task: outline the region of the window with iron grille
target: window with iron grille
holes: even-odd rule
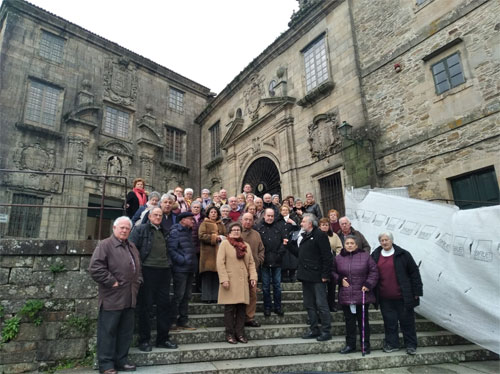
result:
[[[325,38],[323,37],[314,42],[303,51],[305,67],[306,91],[308,92],[320,85],[322,83],[328,80],[328,71]]]
[[[39,207],[19,207],[13,206],[10,213],[8,231],[7,236],[23,238],[37,238],[39,234],[43,208]],[[25,194],[17,193],[13,195],[12,204],[20,204],[43,205],[44,199],[36,196]]]
[[[124,111],[119,110],[111,107],[106,107],[105,111],[103,132],[119,137],[123,138],[127,138],[129,133],[130,121],[130,114]]]
[[[183,137],[184,133],[182,131],[172,128],[167,128],[166,139],[166,158],[172,161],[178,162],[182,162]]]
[[[433,74],[436,91],[437,94],[440,94],[465,82],[465,81],[459,53],[457,52],[432,65],[431,69]]]
[[[46,31],[42,31],[40,42],[39,52],[41,56],[50,60],[58,63],[62,62],[65,39],[64,39]]]
[[[220,156],[221,155],[220,146],[220,125],[218,121],[215,125],[214,125],[209,129],[211,142],[211,158],[214,159]]]
[[[500,204],[500,192],[494,167],[489,167],[484,169],[479,170],[463,175],[452,178],[450,178],[450,182],[452,189],[456,205],[461,209],[469,209]]]
[[[337,210],[342,217],[345,213],[345,210],[343,194],[343,189],[342,185],[340,172],[338,172],[326,177],[319,180],[321,196],[321,205],[322,211],[326,215],[329,210],[333,209]]]
[[[169,108],[176,112],[181,113],[183,113],[184,97],[184,93],[174,88],[170,88],[169,99]]]
[[[29,82],[25,112],[25,120],[28,122],[32,122],[41,125],[55,127],[57,122],[59,110],[59,106],[62,90],[58,88],[33,80]]]

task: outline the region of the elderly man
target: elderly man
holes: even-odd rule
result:
[[[265,209],[269,208],[273,209],[274,213],[275,220],[277,220],[279,216],[279,209],[272,201],[272,195],[268,193],[267,193],[263,195],[263,208]]]
[[[92,256],[89,267],[90,276],[99,284],[99,311],[97,333],[97,355],[100,374],[116,374],[117,370],[122,371],[134,371],[136,367],[128,363],[128,351],[132,341],[134,325],[134,309],[136,305],[136,298],[142,279],[141,264],[137,248],[128,239],[132,226],[132,221],[128,217],[124,216],[116,219],[113,225],[113,234],[99,243]]]
[[[227,190],[223,189],[222,188],[219,192],[219,197],[221,201],[222,206],[223,205],[228,203],[227,198]]]
[[[284,316],[281,303],[281,268],[282,258],[286,251],[284,246],[287,242],[284,233],[275,222],[274,210],[270,208],[265,209],[264,220],[256,229],[259,233],[265,248],[265,255],[261,270],[262,274],[262,284],[264,307],[264,316],[271,316],[271,308],[278,316]],[[273,285],[273,290],[274,308],[272,308],[271,293],[270,288],[271,282]]]
[[[231,196],[228,200],[229,201],[229,205],[231,209],[230,213],[229,211],[229,216],[233,222],[239,221],[238,220],[241,214],[241,211],[239,210],[237,198],[235,196]]]
[[[210,190],[206,189],[202,189],[201,193],[202,203],[202,207],[204,210],[208,209],[206,208],[212,204],[212,201],[210,197]]]
[[[333,259],[328,238],[326,234],[317,228],[317,223],[314,215],[306,213],[303,218],[301,224],[303,232],[302,236],[297,240],[297,245],[290,244],[289,248],[291,252],[297,255],[299,262],[297,274],[298,280],[302,282],[303,292],[303,303],[306,310],[307,310],[310,327],[309,331],[302,338],[309,339],[315,338],[319,341],[326,341],[331,339],[331,317],[327,297],[327,283],[331,277],[331,268]],[[318,315],[321,321],[321,332],[318,326],[319,322]]]
[[[176,223],[176,219],[177,215],[173,211],[172,209],[176,200],[175,196],[171,194],[164,194],[161,198],[160,203],[160,207],[163,213],[161,223],[162,228],[164,229],[167,234],[172,226]],[[142,223],[149,223],[149,214],[144,216]]]
[[[241,236],[244,241],[250,245],[257,272],[264,260],[264,255],[265,249],[259,233],[253,229],[254,221],[254,216],[250,213],[244,213],[241,220],[243,229]],[[260,323],[255,320],[257,297],[257,288],[249,286],[250,294],[250,298],[249,303],[246,307],[246,321],[245,325],[251,327],[260,327]]]
[[[355,237],[358,248],[370,253],[371,248],[365,237],[364,237],[362,233],[352,228],[350,220],[346,216],[339,218],[339,222],[341,229],[338,234],[338,235],[341,240],[343,246],[344,244],[345,238],[347,235],[351,235]]]
[[[264,211],[263,202],[262,198],[258,197],[255,197],[254,201],[255,207],[256,205],[255,221],[255,225],[256,225],[260,224],[263,219],[264,215]]]
[[[153,314],[153,305],[156,305],[156,322],[157,328],[156,347],[175,349],[178,345],[169,339],[171,305],[170,300],[171,262],[167,247],[167,239],[169,232],[162,223],[164,218],[164,211],[160,208],[153,208],[149,214],[149,222],[140,225],[135,228],[130,238],[139,251],[143,269],[144,282],[139,293],[138,317],[139,327],[139,350],[146,352],[153,350],[150,343],[151,335],[151,322],[150,318]],[[165,201],[170,202],[167,198]]]
[[[173,266],[173,280],[174,294],[172,303],[174,310],[172,317],[176,319],[176,325],[177,329],[195,330],[196,329],[188,325],[188,303],[191,296],[192,285],[195,273],[198,266],[198,261],[194,244],[192,238],[192,229],[194,225],[193,213],[189,212],[183,212],[178,217],[178,223],[172,227],[168,240],[168,247]]]

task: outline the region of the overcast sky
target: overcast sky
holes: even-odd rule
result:
[[[287,30],[287,25],[294,10],[299,9],[297,0],[135,0],[29,0],[30,2],[156,62],[207,87],[218,93],[241,71],[283,32]]]

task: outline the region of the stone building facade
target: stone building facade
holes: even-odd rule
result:
[[[307,191],[312,191],[324,209],[343,209],[343,189],[351,187],[408,187],[410,196],[425,199],[455,200],[464,207],[475,206],[459,200],[479,200],[499,203],[498,185],[500,165],[500,100],[500,26],[498,19],[500,5],[498,1],[434,0],[355,0],[300,1],[300,9],[292,18],[289,28],[225,88],[198,118],[202,128],[202,159],[211,161],[202,165],[202,185],[217,188],[222,185],[232,192],[239,191],[246,182],[252,183],[257,192],[269,191],[303,197]],[[353,134],[340,135],[350,125]]]
[[[105,188],[105,206],[120,207],[133,179],[140,176],[146,180],[148,190],[166,191],[180,184],[199,189],[198,154],[186,151],[186,144],[200,148],[199,126],[193,121],[205,107],[211,95],[209,89],[147,59],[24,1],[5,0],[0,11],[0,168],[18,170],[24,173],[1,173],[0,198],[2,202],[34,205],[100,206],[104,179],[97,176],[106,174],[116,176],[108,179]],[[42,238],[95,238],[97,234],[97,211],[58,208],[30,209],[29,217],[23,216],[23,207],[2,208],[11,217],[7,223],[0,223],[0,236],[32,236]],[[120,211],[107,211],[104,231],[107,235],[112,216],[120,215]],[[63,172],[88,175],[69,177],[51,174]]]
[[[244,183],[250,183],[258,195],[269,192],[302,197],[312,191],[324,210],[334,208],[344,212],[343,191],[352,187],[407,187],[412,198],[453,200],[463,207],[477,206],[469,201],[499,202],[500,155],[500,45],[499,2],[495,0],[299,0],[299,10],[293,14],[288,28],[214,98],[208,89],[176,73],[43,10],[19,0],[4,0],[0,13],[0,168],[25,172],[0,174],[0,202],[52,205],[98,205],[104,192],[107,206],[120,206],[133,178],[145,176],[149,189],[165,191],[178,185],[215,190],[224,187],[232,194],[241,190]],[[0,220],[0,236],[25,236],[35,224],[37,238],[96,238],[96,211],[44,208],[31,223],[17,213],[22,228]],[[129,185],[124,187],[122,178],[109,178],[103,192],[102,174],[126,177]],[[91,175],[66,178],[48,173],[62,171]],[[186,141],[201,152],[186,152]],[[12,218],[13,208],[0,208]]]

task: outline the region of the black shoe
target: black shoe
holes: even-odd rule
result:
[[[260,327],[261,325],[260,323],[255,320],[253,320],[245,322],[245,326],[252,327]]]
[[[345,347],[341,349],[339,353],[342,354],[348,354],[356,351],[356,349],[357,348],[346,345]]]
[[[117,367],[116,370],[119,371],[136,371],[136,366],[131,364],[125,364],[125,365]]]
[[[399,348],[390,346],[391,345],[384,345],[383,347],[383,351],[387,353],[389,353],[394,352],[399,350]]]
[[[139,348],[140,351],[147,352],[151,352],[152,350],[152,345],[147,342],[143,342],[145,343],[140,343],[138,348]]]
[[[282,309],[278,309],[274,311],[277,315],[281,317],[284,316],[284,311],[283,313]]]
[[[264,315],[265,317],[269,317],[271,314],[271,310],[269,309],[265,309],[264,311]]]
[[[363,354],[368,355],[371,353],[370,347],[365,347],[364,352],[361,353],[365,353]]]
[[[178,345],[176,343],[169,340],[166,340],[162,342],[156,344],[156,347],[160,348],[173,349],[177,349],[178,347]]]
[[[318,332],[309,331],[303,335],[302,338],[303,339],[312,339],[316,338],[320,336],[320,333]]]
[[[332,339],[332,335],[328,333],[323,333],[315,339],[318,341],[327,341]]]
[[[410,347],[406,349],[406,351],[408,355],[416,355],[416,348]]]

